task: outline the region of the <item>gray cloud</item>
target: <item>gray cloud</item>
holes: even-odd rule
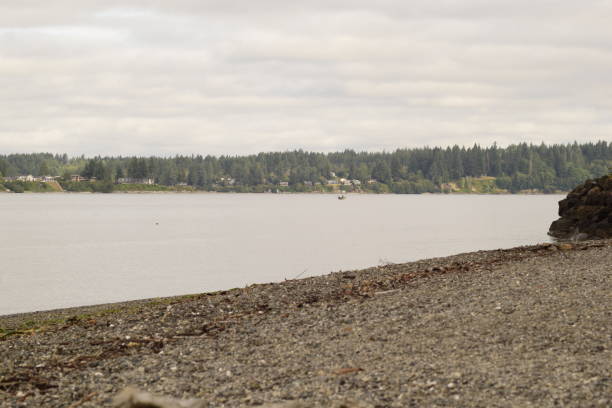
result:
[[[488,143],[593,141],[612,138],[612,82],[607,78],[612,69],[612,37],[606,17],[612,12],[611,2],[595,1],[414,1],[309,1],[297,6],[285,1],[91,1],[59,0],[46,5],[36,1],[2,1],[0,12],[0,152],[44,151],[95,154],[249,153],[300,148],[326,151],[348,148],[376,150],[407,146]]]

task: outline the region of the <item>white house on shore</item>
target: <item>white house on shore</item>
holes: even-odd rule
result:
[[[117,181],[118,184],[142,184],[151,185],[155,184],[154,179],[152,178],[131,178],[127,177],[129,178],[118,178]]]
[[[221,184],[227,186],[233,186],[236,184],[236,180],[234,178],[228,177],[221,177],[220,180]]]
[[[20,175],[18,176],[8,176],[4,177],[4,180],[9,181],[13,181],[34,182],[52,182],[59,178],[58,176],[45,176],[35,177],[31,175]]]
[[[18,175],[20,176],[6,177],[5,176],[5,180],[10,181],[19,181],[30,182],[37,181],[35,177],[31,175]]]

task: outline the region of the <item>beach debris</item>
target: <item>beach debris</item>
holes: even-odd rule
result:
[[[374,295],[379,296],[388,295],[399,292],[401,290],[397,289],[390,289],[392,290],[379,291],[374,293]]]
[[[132,387],[127,387],[114,399],[114,406],[117,408],[202,408],[208,405],[204,401],[198,399],[182,400],[154,395],[150,393],[142,391]],[[285,401],[285,402],[265,404],[260,408],[310,408],[316,405],[301,401]],[[329,408],[371,408],[371,405],[353,401],[334,401],[329,404]]]
[[[116,397],[114,401],[114,406],[118,408],[202,408],[205,406],[205,402],[197,399],[181,400],[161,396],[157,396],[147,392],[131,387],[127,387],[120,393]]]
[[[347,368],[343,368],[333,371],[334,376],[335,375],[343,375],[350,374],[358,372],[363,371],[363,369],[358,367],[345,367]]]
[[[316,405],[311,403],[298,401],[288,401],[290,402],[275,403],[262,405],[261,408],[313,408],[321,405]],[[329,408],[370,408],[373,406],[364,402],[359,402],[348,400],[350,401],[333,401],[328,405],[324,405]]]
[[[99,393],[95,392],[91,392],[84,396],[83,398],[76,402],[70,405],[68,408],[75,408],[85,403],[86,402],[90,401]]]

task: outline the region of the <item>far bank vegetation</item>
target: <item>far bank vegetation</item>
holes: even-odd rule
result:
[[[612,167],[612,143],[602,141],[595,143],[552,145],[517,144],[506,147],[488,146],[398,149],[392,152],[357,152],[350,150],[333,153],[319,153],[302,151],[272,152],[246,156],[205,156],[199,155],[164,157],[69,157],[65,154],[40,153],[0,155],[0,191],[32,192],[65,191],[82,192],[175,191],[262,192],[330,192],[341,191],[414,194],[425,193],[551,193],[567,191],[587,179],[599,177],[609,172]]]

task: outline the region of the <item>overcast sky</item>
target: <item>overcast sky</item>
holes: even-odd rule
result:
[[[522,141],[555,143],[612,140],[612,0],[375,0],[310,0],[299,3],[285,0],[170,0],[164,1],[124,0],[1,0],[0,5],[0,153],[45,151],[103,155],[240,154],[301,148],[314,151],[378,150],[431,145],[509,144]]]

